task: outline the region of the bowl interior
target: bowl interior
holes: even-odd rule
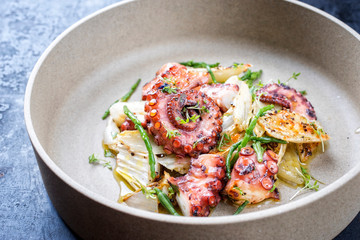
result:
[[[332,138],[326,146],[326,152],[317,156],[310,164],[311,174],[328,184],[322,189],[334,187],[330,184],[343,176],[358,164],[360,136],[354,132],[360,126],[360,84],[357,78],[360,74],[358,62],[360,58],[360,46],[358,38],[337,23],[320,14],[292,2],[261,0],[255,1],[247,0],[243,1],[229,0],[220,1],[190,0],[178,1],[155,0],[151,1],[135,1],[117,5],[87,19],[61,36],[47,53],[34,78],[30,101],[31,120],[38,139],[42,147],[54,163],[67,175],[94,194],[100,195],[112,201],[117,201],[120,191],[111,171],[100,166],[93,166],[88,163],[88,157],[93,153],[102,153],[102,136],[106,121],[101,120],[102,114],[114,100],[122,96],[138,78],[142,78],[142,84],[151,80],[159,67],[168,62],[193,60],[211,62],[219,62],[226,66],[234,62],[251,63],[254,70],[263,69],[262,81],[277,80],[285,81],[295,72],[301,72],[298,81],[290,81],[290,86],[307,91],[307,97],[315,108],[319,121]],[[269,201],[246,209],[246,211],[257,211],[287,203],[296,190],[280,185],[281,201],[276,203]],[[235,208],[223,206],[215,215],[232,214]],[[140,100],[140,87],[130,100]]]

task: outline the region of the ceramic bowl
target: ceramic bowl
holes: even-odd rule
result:
[[[28,131],[48,194],[59,214],[70,227],[82,238],[161,239],[215,239],[224,238],[261,239],[266,238],[289,239],[331,239],[341,232],[359,212],[360,185],[360,134],[355,133],[360,126],[360,79],[360,39],[358,34],[340,21],[314,8],[296,1],[260,0],[145,0],[121,2],[99,11],[73,25],[57,38],[42,55],[31,74],[25,94],[25,118]],[[291,81],[291,86],[308,92],[307,97],[315,107],[319,120],[331,137],[325,152],[316,157],[310,164],[311,173],[325,183],[320,191],[302,195],[289,202],[290,196],[297,190],[280,185],[281,202],[270,201],[248,208],[240,215],[232,216],[233,209],[221,208],[210,218],[182,217],[153,213],[117,204],[120,190],[110,170],[88,164],[88,155],[102,151],[101,141],[105,123],[101,118],[104,111],[115,100],[126,92],[136,79],[142,78],[144,83],[150,80],[161,65],[167,62],[189,60],[219,62],[226,66],[235,62],[252,63],[255,70],[263,69],[263,81],[282,79],[286,80],[295,72],[301,72],[298,81]],[[131,100],[140,100],[140,88]]]

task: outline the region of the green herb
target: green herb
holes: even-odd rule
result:
[[[210,64],[208,64],[204,62],[195,62],[191,60],[192,61],[184,62],[179,63],[182,65],[191,67],[196,68],[206,68],[211,77],[213,81],[213,83],[218,83],[211,69],[212,68],[218,67],[220,63]]]
[[[120,100],[117,100],[111,104],[105,112],[102,117],[103,120],[107,118],[109,116],[110,112],[110,110],[111,106],[120,101],[123,102],[129,101],[128,100],[135,91],[141,81],[141,79],[138,79],[136,83],[132,86],[128,93],[123,96]]]
[[[162,205],[164,207],[173,215],[178,216],[180,216],[176,211],[173,206],[167,195],[165,194],[159,189],[155,187],[154,189],[157,195],[157,197],[159,201]]]
[[[246,201],[241,205],[240,205],[234,214],[234,215],[238,215],[246,206],[249,202],[248,200],[244,200]]]
[[[307,94],[306,90],[301,90],[303,91],[299,91],[303,96],[307,95]]]
[[[301,166],[300,165],[301,170],[301,174],[304,180],[304,187],[302,188],[293,195],[290,199],[291,200],[293,199],[303,191],[306,190],[311,190],[318,191],[319,189],[318,180],[317,180],[310,175],[306,169]]]
[[[188,118],[185,120],[179,117],[176,117],[176,120],[181,124],[185,124],[189,123],[189,118]]]
[[[194,114],[194,115],[190,117],[190,119],[192,122],[196,122],[196,121],[200,116],[201,115]]]
[[[322,146],[322,151],[325,152],[324,139],[323,141],[322,134],[325,134],[324,130],[321,127],[317,126],[315,122],[311,122],[310,125],[313,127],[317,134],[320,138]]]
[[[252,100],[254,101],[256,97],[256,92],[265,85],[261,82],[260,80],[257,84],[250,87],[250,92],[252,96]],[[260,99],[260,96],[259,97]]]
[[[249,68],[240,79],[243,81],[245,81],[249,87],[249,88],[253,87],[253,82],[261,76],[262,72],[262,70],[256,71],[258,72],[252,72]]]
[[[166,86],[160,91],[165,92],[166,92],[170,94],[176,94],[177,92],[177,88],[175,87],[173,87],[169,85],[167,86]]]
[[[163,78],[165,82],[175,85],[176,85],[176,84],[175,80],[171,77],[169,78],[165,77]]]
[[[141,136],[143,140],[148,151],[149,161],[151,176],[152,180],[153,179],[156,177],[155,168],[155,158],[149,138],[146,132],[143,128],[140,121],[138,120],[134,114],[130,111],[126,105],[123,108],[124,112],[130,119],[134,124],[136,129],[139,130]]]
[[[184,107],[187,109],[199,110],[201,114],[202,113],[205,112],[209,113],[209,111],[206,106],[199,107],[199,102],[196,102],[198,103],[194,106]],[[206,105],[205,101],[204,99],[204,102]]]
[[[219,152],[226,151],[222,149],[223,145],[224,145],[230,142],[231,138],[228,134],[224,133],[221,138],[219,143],[217,147],[217,149]]]
[[[114,157],[114,154],[108,149],[104,149],[104,157]]]
[[[252,145],[255,151],[257,156],[257,160],[258,162],[262,162],[263,160],[263,155],[265,151],[265,147],[264,149],[261,145],[261,142],[257,141],[255,141]]]
[[[90,164],[100,164],[104,167],[108,168],[108,169],[112,170],[112,167],[111,162],[103,159],[99,159],[94,155],[96,154],[92,154],[88,159]]]
[[[290,80],[292,79],[297,80],[299,75],[302,73],[298,72],[300,73],[296,73],[294,72],[292,76],[283,83],[282,84],[279,78],[278,80],[278,84],[280,84],[287,85]]]
[[[165,128],[167,132],[166,137],[170,139],[175,136],[179,136],[181,135],[179,131],[175,129],[176,130],[170,130],[166,128]]]
[[[296,73],[294,72],[292,76],[287,80],[287,82],[291,80],[292,79],[297,80],[297,77],[302,73],[298,72],[300,73]]]
[[[238,187],[236,186],[232,187],[237,190],[238,190],[241,195],[245,195],[245,193]]]

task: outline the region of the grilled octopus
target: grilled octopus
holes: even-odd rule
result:
[[[257,96],[260,96],[260,101],[270,103],[277,104],[289,109],[294,112],[298,113],[310,120],[316,120],[316,114],[314,109],[311,103],[300,93],[293,88],[292,88],[284,84],[271,83],[273,84],[268,84],[263,87],[256,92]]]
[[[167,180],[173,187],[177,193],[176,198],[182,212],[186,216],[198,216],[205,217],[210,214],[210,208],[217,206],[221,199],[219,192],[224,188],[225,168],[225,164],[224,160],[221,156],[213,154],[204,154],[196,158],[192,158],[191,162],[191,166],[188,173],[186,175],[176,178],[172,177]]]
[[[268,198],[280,199],[276,188],[272,191],[275,181],[275,175],[278,171],[277,163],[278,159],[277,155],[272,150],[268,150],[264,153],[262,162],[258,162],[255,151],[250,147],[245,147],[241,149],[239,158],[235,164],[231,174],[231,179],[228,181],[224,191],[236,204],[241,204],[247,199],[251,204],[258,203]]]
[[[168,154],[174,153],[179,157],[189,156],[196,157],[200,154],[208,153],[216,144],[222,130],[222,113],[215,101],[203,92],[195,89],[209,82],[208,73],[189,71],[185,66],[175,63],[170,63],[163,66],[158,72],[155,78],[144,86],[143,91],[143,97],[146,101],[145,106],[145,117],[147,129],[150,134],[154,136],[155,142],[159,145],[164,146],[164,151]],[[217,94],[212,94],[216,100],[216,97],[226,99],[221,95]],[[233,88],[233,86],[228,85],[227,88]],[[219,92],[223,88],[218,88]]]
[[[312,121],[317,119],[315,111],[311,103],[300,93],[296,90],[284,84],[280,84],[272,83],[274,84],[269,84],[261,88],[256,94],[260,97],[260,101],[269,103],[273,103],[278,104],[285,108],[289,108],[291,112],[292,111],[300,114],[307,118],[308,120]],[[318,147],[319,143],[305,143],[296,145],[297,151],[302,162],[306,162],[313,154],[313,153]]]

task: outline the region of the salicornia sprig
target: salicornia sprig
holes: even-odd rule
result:
[[[182,65],[191,67],[196,68],[206,68],[212,79],[213,83],[218,83],[211,69],[212,68],[218,67],[220,63],[210,64],[208,64],[204,62],[195,62],[191,60],[187,62],[181,62],[180,64]]]
[[[240,205],[234,214],[234,215],[238,215],[246,206],[249,202],[248,200],[244,200],[246,201],[241,205]]]
[[[110,110],[111,106],[120,101],[118,100],[117,100],[113,102],[108,108],[105,112],[102,117],[103,120],[107,118],[109,116],[110,112]]]
[[[238,147],[241,143],[243,141],[240,141],[234,144],[230,147],[228,155],[227,155],[225,163],[226,163],[226,173],[229,180],[231,177],[231,162],[233,153]]]
[[[255,141],[252,145],[257,155],[257,160],[258,162],[262,162],[263,160],[263,155],[265,151],[265,147],[264,149],[261,145],[261,142],[257,141]]]
[[[214,68],[219,66],[221,64],[218,62],[214,64],[210,64],[203,62],[195,62],[191,60],[190,61],[184,62],[180,62],[181,65],[187,66],[195,68],[206,68],[206,66],[209,66],[210,68]]]
[[[120,100],[122,101],[120,102],[127,102],[128,100],[135,91],[140,83],[141,81],[141,79],[138,79],[136,83],[132,86],[128,93],[123,96]]]
[[[274,108],[274,105],[267,105],[259,110],[257,114],[254,116],[250,123],[248,128],[246,130],[244,138],[242,141],[242,142],[238,149],[240,150],[244,147],[245,147],[247,143],[251,140],[251,137],[253,133],[253,131],[257,123],[257,121],[259,118],[261,116],[266,112]]]
[[[109,116],[110,112],[110,110],[111,106],[120,101],[123,102],[127,102],[128,98],[129,99],[136,89],[141,81],[141,79],[138,79],[136,83],[131,87],[130,91],[123,96],[120,100],[117,100],[111,104],[105,112],[102,117],[103,120],[107,118]]]
[[[271,137],[260,137],[252,136],[251,135],[250,140],[254,141],[258,141],[262,143],[269,143],[273,142],[277,143],[286,144],[287,142],[283,140]]]
[[[155,187],[154,189],[157,195],[157,197],[159,201],[162,205],[164,207],[173,215],[178,216],[180,216],[174,208],[171,202],[166,194],[164,193],[159,189]]]
[[[136,129],[139,130],[141,136],[144,142],[148,152],[150,169],[151,174],[151,178],[154,179],[156,177],[155,168],[155,158],[149,138],[146,132],[142,126],[141,123],[136,117],[128,108],[126,105],[123,108],[124,112],[130,119],[134,124]]]
[[[218,83],[213,72],[212,71],[209,65],[206,65],[206,68],[212,79],[213,83]]]
[[[249,88],[253,87],[253,82],[261,76],[262,72],[262,70],[256,71],[258,72],[252,72],[249,68],[240,79],[243,81],[247,82],[246,83],[249,87]]]

